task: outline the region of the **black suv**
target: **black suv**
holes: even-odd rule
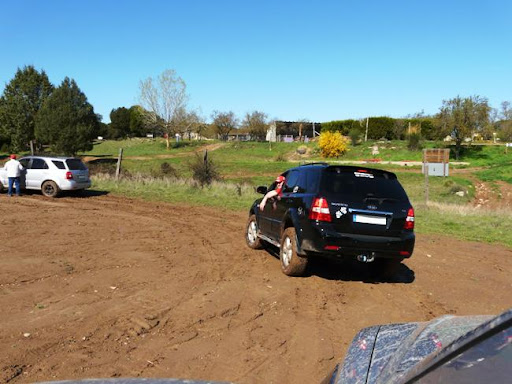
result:
[[[395,270],[402,260],[412,255],[415,241],[414,228],[414,211],[406,193],[394,173],[382,170],[363,167],[332,165],[325,163],[314,163],[302,165],[291,169],[282,174],[286,179],[280,195],[268,200],[263,211],[259,209],[260,199],[256,200],[250,209],[246,232],[246,242],[251,249],[260,249],[265,241],[280,248],[280,257],[282,269],[286,275],[295,276],[303,275],[310,257],[325,256],[337,259],[344,258],[355,258],[360,262],[371,263],[373,270],[387,274]],[[276,187],[275,181],[269,188],[261,186],[256,189],[260,193],[265,194]]]

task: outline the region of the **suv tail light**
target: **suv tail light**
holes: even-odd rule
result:
[[[310,210],[309,219],[319,221],[323,221],[330,222],[332,221],[331,216],[329,209],[327,199],[320,197],[321,198],[316,197],[313,203]]]
[[[411,230],[415,229],[414,228],[414,223],[415,219],[414,214],[414,210],[412,207],[408,210],[406,219],[404,225],[404,229]]]
[[[66,173],[66,178],[67,180],[71,180],[73,179],[73,175],[72,172],[68,171]]]

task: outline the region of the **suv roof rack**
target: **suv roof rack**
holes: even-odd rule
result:
[[[304,163],[299,165],[301,166],[318,165],[324,165],[328,166],[329,164],[326,162],[311,162],[309,163]]]

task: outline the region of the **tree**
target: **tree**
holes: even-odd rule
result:
[[[488,104],[488,100],[479,96],[473,96],[464,98],[458,97],[448,100],[444,100],[438,116],[442,126],[445,132],[454,138],[456,146],[455,151],[456,158],[458,161],[462,143],[467,138],[471,139],[475,133],[483,130],[490,122],[490,115],[491,109]]]
[[[188,112],[184,110],[177,115],[177,119],[176,124],[178,133],[185,137],[187,136],[190,141],[193,132],[199,133],[204,130],[205,124],[204,120],[196,111],[192,111]]]
[[[35,135],[38,140],[45,144],[50,144],[52,152],[75,156],[79,151],[84,151],[92,149],[92,142],[97,135],[100,126],[98,115],[95,114],[92,105],[88,103],[86,96],[79,88],[74,80],[66,77],[61,84],[44,103],[36,118],[35,127]]]
[[[150,124],[160,127],[166,138],[166,145],[168,150],[170,147],[169,138],[177,132],[177,124],[180,120],[179,115],[186,111],[188,96],[186,92],[186,84],[184,80],[177,75],[175,71],[171,69],[166,69],[157,79],[149,78],[140,82],[140,101],[142,106],[151,113],[145,115],[148,119]]]
[[[501,111],[499,112],[499,116],[496,120],[500,119],[496,123],[499,138],[503,141],[512,142],[512,108],[510,108],[510,101],[505,101],[501,103]]]
[[[113,109],[110,113],[110,120],[111,122],[109,128],[109,139],[115,139],[124,138],[128,136],[130,132],[130,125],[131,115],[130,110],[124,107],[119,107],[121,108]]]
[[[503,101],[501,104],[501,116],[500,116],[502,120],[512,120],[512,109],[510,106],[511,103],[508,101]]]
[[[40,73],[32,66],[27,66],[22,69],[18,69],[13,79],[7,84],[3,94],[0,98],[0,133],[4,142],[8,143],[13,151],[19,151],[27,148],[31,140],[35,139],[34,131],[35,119],[42,105],[52,92],[54,88],[43,69]]]
[[[144,123],[145,117],[144,117],[147,112],[139,105],[135,105],[129,109],[130,113],[130,123],[129,129],[131,136],[140,137],[145,136],[147,130]]]
[[[238,120],[235,115],[233,111],[225,112],[214,111],[212,115],[213,120],[212,125],[214,127],[215,131],[222,140],[227,140],[229,133],[234,129],[238,128]]]
[[[264,113],[259,111],[254,111],[251,113],[247,113],[242,123],[242,127],[247,129],[251,136],[251,138],[260,141],[266,140],[265,139],[269,125],[267,121],[268,116]]]

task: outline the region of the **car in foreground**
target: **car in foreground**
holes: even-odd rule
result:
[[[304,274],[309,258],[321,256],[337,259],[354,258],[361,262],[371,264],[371,269],[383,274],[392,274],[403,259],[411,257],[415,245],[414,222],[414,210],[405,191],[394,173],[372,168],[313,163],[299,166],[288,170],[281,175],[286,179],[279,196],[269,199],[263,210],[258,207],[262,199],[257,199],[250,208],[246,231],[246,244],[253,249],[261,248],[264,243],[270,243],[279,248],[282,271],[287,275],[300,276]],[[263,195],[277,187],[275,182],[269,187],[261,186],[256,189]]]
[[[89,177],[89,171],[85,164],[79,158],[69,157],[28,156],[27,156],[18,159],[24,168],[20,177],[20,185],[21,189],[34,190],[40,190],[43,195],[50,197],[57,197],[61,191],[82,191],[91,187],[91,181]],[[5,168],[0,168],[0,190],[8,188],[8,180]]]
[[[413,383],[503,383],[510,382],[512,375],[512,308],[497,316],[460,316],[446,315],[427,322],[415,322],[374,326],[363,329],[355,336],[344,359],[323,382],[323,384],[365,384],[394,383],[398,384]]]

